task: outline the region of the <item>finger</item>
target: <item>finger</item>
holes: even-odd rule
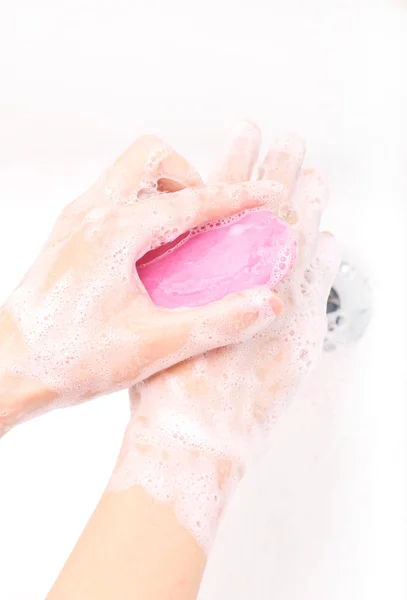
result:
[[[167,317],[173,327],[175,322],[177,328],[181,330],[186,328],[189,333],[190,343],[186,344],[182,352],[182,357],[177,359],[174,363],[213,349],[247,340],[274,321],[281,314],[283,307],[283,302],[277,294],[265,287],[257,287],[226,296],[220,300],[201,307],[179,312],[171,311]]]
[[[333,235],[325,232],[319,234],[313,264],[318,279],[317,284],[317,292],[323,303],[326,303],[340,265],[341,259],[341,254],[339,245]]]
[[[266,179],[280,182],[292,191],[299,175],[305,152],[305,143],[300,137],[294,134],[287,134],[278,138],[269,151],[259,169],[259,179],[265,180]]]
[[[249,121],[243,121],[237,125],[233,132],[223,159],[218,167],[213,170],[208,179],[207,184],[222,183],[238,183],[250,180],[253,168],[257,160],[261,143],[261,132],[258,126]]]
[[[287,202],[279,207],[278,215],[292,225],[296,224],[297,216],[294,206],[294,196],[298,179],[301,172],[301,167],[305,152],[305,142],[295,134],[287,134],[276,141],[270,149],[259,169],[258,175],[258,179],[263,180],[271,180],[278,181],[284,185],[288,191]]]
[[[328,190],[325,182],[320,173],[315,170],[303,170],[300,176],[293,201],[297,221],[293,229],[295,231],[297,240],[297,258],[295,272],[292,276],[294,281],[298,282],[293,287],[294,298],[298,305],[300,306],[307,302],[309,291],[309,287],[306,280],[310,273],[313,273],[312,266],[315,256],[316,249],[319,238],[319,230],[322,213],[327,203]]]
[[[295,196],[293,201],[298,220],[295,227],[298,235],[298,253],[304,265],[308,265],[314,256],[322,214],[327,204],[328,198],[328,188],[322,175],[316,170],[309,169],[303,171],[300,176]]]
[[[156,168],[146,172],[143,177],[143,183],[137,195],[138,199],[146,199],[146,197],[151,197],[157,192],[171,193],[189,187],[200,187],[203,183],[199,175],[188,162],[171,148],[167,146],[169,153],[165,160],[160,163],[156,163]],[[143,257],[146,262],[152,261],[182,240],[178,239],[169,244],[155,249],[149,252]],[[154,139],[150,136],[146,136],[141,139],[140,143],[145,149],[146,145],[154,146]],[[158,145],[161,141],[156,139]],[[188,235],[185,232],[184,236]]]
[[[295,296],[297,303],[305,308],[308,306],[316,314],[325,315],[326,304],[328,296],[340,264],[340,253],[338,245],[334,237],[328,233],[319,233],[316,240],[315,251],[312,261],[304,271],[301,279],[298,283]]]
[[[111,203],[129,203],[136,202],[142,198],[160,191],[174,192],[187,187],[194,187],[202,184],[202,180],[196,170],[182,157],[160,138],[150,135],[146,135],[137,139],[102,176],[99,185],[103,185],[103,190]]]
[[[286,189],[278,182],[259,182],[231,185],[224,185],[193,189],[186,189],[168,196],[157,196],[139,204],[138,209],[133,215],[133,230],[135,226],[134,219],[138,219],[139,229],[142,222],[145,233],[142,246],[143,253],[158,246],[170,242],[186,231],[199,227],[209,222],[215,222],[221,225],[224,220],[243,211],[266,205],[272,210],[286,199]]]

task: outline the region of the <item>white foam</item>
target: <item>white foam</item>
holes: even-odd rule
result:
[[[49,239],[28,273],[1,310],[13,326],[13,334],[19,341],[19,352],[9,361],[1,361],[0,376],[11,376],[37,383],[55,396],[52,406],[63,406],[82,401],[100,394],[126,388],[160,370],[208,348],[245,338],[260,327],[261,320],[272,315],[272,309],[257,310],[258,292],[248,295],[246,306],[234,304],[236,319],[247,311],[256,318],[246,328],[245,323],[228,323],[220,306],[201,311],[174,311],[170,314],[152,303],[138,279],[135,266],[137,260],[148,251],[174,239],[193,224],[203,205],[222,214],[223,208],[219,206],[219,186],[208,189],[185,189],[181,202],[176,194],[154,194],[160,180],[169,176],[166,160],[171,158],[170,151],[153,140],[146,163],[138,181],[134,182],[131,167],[119,161],[87,192],[67,207],[57,221]],[[231,186],[224,189],[226,205],[237,211],[248,199],[278,198],[281,191],[271,186],[250,184],[239,188]],[[196,179],[194,170],[186,168],[182,176],[185,184]],[[141,201],[138,196],[139,190],[145,196],[147,187],[153,195]],[[206,325],[202,326],[203,314],[207,314]],[[45,403],[43,409],[48,410],[51,405]]]
[[[118,463],[109,485],[110,491],[119,491],[134,485],[142,485],[159,501],[172,503],[180,521],[191,533],[207,553],[210,548],[222,513],[231,495],[253,457],[262,447],[273,424],[319,356],[326,330],[326,300],[339,262],[334,239],[317,233],[322,206],[320,178],[315,174],[303,174],[287,207],[287,215],[295,215],[293,225],[298,241],[298,258],[293,270],[277,288],[285,304],[284,313],[266,329],[259,331],[254,337],[241,344],[220,349],[175,366],[136,386],[132,391],[132,416]],[[294,173],[294,165],[298,166],[298,152],[288,166]],[[310,205],[319,207],[310,211]]]

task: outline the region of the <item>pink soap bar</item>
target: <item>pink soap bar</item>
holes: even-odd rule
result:
[[[286,222],[267,211],[247,212],[222,226],[210,224],[201,232],[182,235],[177,241],[147,254],[137,264],[138,274],[149,295],[155,304],[167,308],[190,307],[203,305],[219,299],[228,294],[260,285],[276,286],[290,270],[294,261],[296,252],[296,243],[293,233]]]

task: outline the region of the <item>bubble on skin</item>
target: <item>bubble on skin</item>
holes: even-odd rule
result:
[[[121,212],[120,204],[126,204],[128,199],[113,194],[121,187],[110,177],[113,204],[100,204],[100,194],[96,187],[72,204],[61,216],[41,254],[41,260],[34,263],[29,272],[2,309],[10,315],[24,342],[24,350],[13,364],[2,364],[1,373],[30,379],[56,394],[51,406],[66,406],[100,394],[126,388],[160,370],[165,369],[191,355],[199,353],[208,347],[245,339],[259,328],[262,315],[238,335],[237,330],[227,330],[221,308],[218,315],[214,314],[204,328],[191,320],[190,329],[176,351],[169,351],[165,358],[157,357],[148,361],[143,355],[144,337],[122,323],[116,323],[113,317],[127,305],[132,288],[138,285],[134,273],[134,265],[138,257],[134,255],[134,248],[142,248],[144,232],[137,229],[130,232],[126,213]],[[171,239],[185,228],[183,214],[179,213],[178,222],[172,219],[171,228],[167,228],[168,214],[164,204],[152,199],[146,214],[149,220],[146,227],[154,233],[144,252]],[[56,260],[77,235],[80,249],[74,248],[75,258],[55,283],[47,282],[53,275]],[[186,191],[185,199],[189,209],[188,220],[195,218],[202,204],[202,191],[191,190]],[[138,290],[138,302],[135,314],[145,309],[151,317],[151,300],[140,295]],[[124,232],[114,243],[106,235],[105,228],[115,221],[117,229]],[[92,259],[87,251],[82,255],[80,246],[84,242],[95,249]],[[139,356],[131,370],[128,366],[128,354]],[[91,268],[84,265],[85,259],[91,262]],[[151,224],[152,217],[156,218],[155,229]],[[167,176],[159,170],[156,177]],[[102,178],[102,182],[107,186],[107,179]],[[272,189],[271,196],[279,191]]]
[[[286,134],[278,138],[273,145],[259,169],[259,179],[268,179],[266,178],[281,180],[291,184],[293,179],[293,175],[297,172],[302,162],[305,150],[305,145],[301,138],[294,134]]]
[[[283,313],[267,329],[260,331],[237,347],[232,346],[207,354],[155,377],[137,387],[141,397],[133,413],[148,418],[149,426],[140,426],[135,419],[130,422],[122,455],[108,488],[114,492],[140,483],[159,501],[172,503],[179,520],[191,533],[207,553],[210,549],[219,523],[219,517],[254,455],[263,448],[269,432],[320,353],[326,328],[326,321],[324,304],[329,291],[325,271],[327,263],[326,256],[321,262],[318,258],[310,264],[305,253],[288,276],[276,288],[285,303]],[[159,464],[155,453],[161,448],[167,451],[167,460]],[[139,447],[140,439],[152,449],[143,454]],[[294,291],[301,288],[307,292],[300,302]],[[302,228],[307,221],[303,220],[294,226]],[[198,334],[207,335],[204,328]]]
[[[172,370],[139,386],[141,398],[136,414],[147,417],[150,427],[134,419],[130,424],[121,460],[108,489],[119,491],[140,483],[159,501],[172,503],[180,520],[207,552],[210,548],[221,513],[253,456],[253,448],[260,448],[277,417],[294,392],[299,381],[318,353],[324,330],[324,320],[309,307],[306,298],[299,313],[297,303],[280,317],[268,330],[256,333],[256,323],[246,332],[247,340],[238,348],[226,348],[212,360],[210,353],[200,359],[196,386],[194,373],[176,376]],[[131,386],[135,380],[124,381],[118,364],[116,377],[121,383],[116,385],[109,364],[126,353],[125,348],[135,347],[134,333],[106,325],[98,311],[103,297],[111,295],[111,313],[120,303],[112,278],[129,277],[129,260],[118,261],[113,275],[106,276],[105,262],[109,257],[110,247],[103,246],[91,273],[87,272],[89,293],[83,291],[78,273],[69,272],[47,297],[39,296],[36,288],[44,281],[44,273],[33,270],[7,306],[24,335],[27,352],[26,357],[13,367],[15,374],[27,374],[59,392],[55,405],[69,403],[106,389],[112,390]],[[215,328],[196,319],[186,344],[192,351],[210,338],[222,346],[232,339],[232,334],[221,330],[221,314]],[[140,366],[139,377],[144,378],[183,359],[184,346],[164,359],[156,359],[153,365]],[[291,298],[291,287],[297,288],[305,279],[305,267],[300,264],[298,270],[278,286],[278,291],[286,302]],[[157,207],[156,244],[161,243],[161,226],[166,223],[166,215]],[[139,239],[136,234],[121,247],[124,258],[129,258]],[[298,357],[298,348],[304,348],[309,339],[317,340],[306,362]],[[260,293],[253,292],[251,300],[254,309],[262,306]],[[66,332],[72,332],[72,322],[77,333],[76,338],[67,339]],[[266,391],[272,386],[276,388],[271,403]],[[264,346],[266,339],[280,340],[280,344]],[[33,308],[35,302],[36,327],[32,328]],[[257,411],[252,407],[261,399],[261,405]],[[178,420],[178,414],[188,415],[188,419]],[[239,411],[233,410],[239,397]],[[173,437],[175,423],[178,438]],[[54,264],[50,254],[49,269]],[[142,441],[149,450],[143,452]],[[263,346],[259,358],[259,342]],[[179,227],[184,228],[181,215]],[[296,336],[288,334],[294,328]],[[163,413],[162,408],[167,405],[169,409]],[[96,228],[95,235],[100,235],[100,229]],[[266,367],[259,373],[264,362]],[[86,373],[81,367],[87,365]]]
[[[154,427],[141,428],[133,421],[129,426],[123,459],[110,482],[109,489],[119,491],[137,483],[141,484],[160,502],[169,496],[179,520],[194,536],[205,551],[209,552],[218,525],[219,515],[250,462],[254,448],[261,448],[265,438],[296,387],[297,381],[309,367],[294,349],[305,346],[310,330],[310,313],[303,313],[294,320],[296,340],[292,340],[293,317],[285,312],[268,330],[268,338],[290,339],[263,349],[262,361],[266,358],[264,351],[269,354],[269,372],[261,381],[256,374],[257,339],[265,339],[263,335],[241,344],[237,356],[234,348],[226,348],[211,361],[211,353],[195,362],[192,373],[192,382],[197,372],[197,382],[204,382],[204,404],[199,397],[199,387],[191,389],[190,375],[177,376],[169,372],[159,377],[159,386],[152,380],[148,386],[142,384],[137,388],[142,396],[136,413],[146,415]],[[285,364],[279,379],[280,391],[272,399],[272,405],[264,391],[270,383],[277,384],[271,367],[273,356],[282,351]],[[168,457],[166,464],[158,466],[153,450],[146,454],[139,451],[138,444],[167,449]],[[223,489],[219,487],[219,468],[224,460],[230,462],[230,471]],[[253,401],[261,397],[266,411],[252,413]],[[145,473],[155,473],[149,482],[145,482]],[[239,416],[235,410],[237,394],[239,398]],[[216,502],[208,502],[207,497],[218,497]],[[169,408],[163,411],[163,398]],[[227,379],[218,376],[227,371]],[[180,419],[178,415],[188,415],[188,419]],[[184,439],[181,446],[179,439],[181,434]],[[179,496],[179,490],[183,490],[183,497]],[[202,473],[208,474],[204,481]],[[176,430],[177,438],[172,436]]]

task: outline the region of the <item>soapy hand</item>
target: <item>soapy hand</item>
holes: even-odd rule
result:
[[[253,173],[260,145],[260,132],[256,126],[248,123],[240,127],[233,140],[225,161],[210,179],[211,183],[222,181],[238,183],[255,177],[260,181],[271,180],[285,184],[291,191],[288,201],[273,209],[290,224],[297,237],[297,260],[292,272],[276,287],[284,302],[283,312],[276,321],[244,343],[215,350],[177,365],[134,387],[130,393],[132,414],[120,455],[109,489],[120,490],[137,484],[143,486],[159,501],[171,503],[180,521],[195,537],[207,552],[215,535],[221,514],[252,458],[261,447],[273,423],[287,403],[293,396],[320,353],[326,328],[326,302],[339,261],[336,245],[331,235],[319,233],[320,218],[326,202],[326,187],[319,173],[301,169],[304,152],[303,142],[294,136],[282,137],[270,151],[257,171]]]
[[[245,339],[257,332],[281,310],[282,305],[276,294],[263,287],[229,295],[207,306],[171,311],[155,306],[139,279],[134,265],[144,254],[172,240],[191,228],[270,202],[277,206],[284,201],[286,190],[282,184],[270,182],[249,183],[203,187],[201,179],[188,163],[157,138],[143,137],[134,143],[114,165],[83,195],[66,207],[58,219],[48,240],[28,273],[0,311],[0,433],[16,423],[54,406],[67,405],[129,386],[180,361],[214,348]]]

